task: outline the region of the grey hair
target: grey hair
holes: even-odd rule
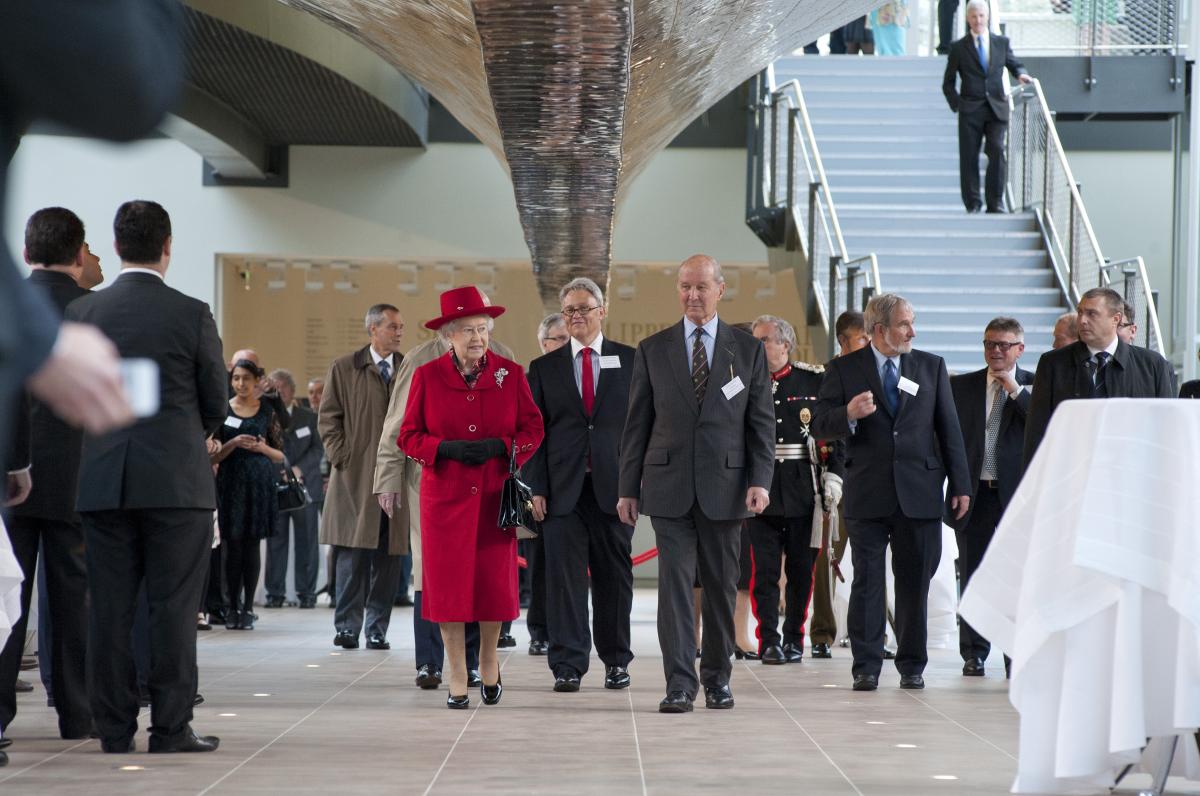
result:
[[[1078,316],[1076,312],[1068,312],[1060,316],[1056,319],[1055,326],[1059,323],[1066,322],[1068,327],[1068,333],[1073,337],[1078,338]]]
[[[268,378],[272,381],[277,381],[282,382],[288,386],[294,393],[296,389],[296,383],[293,374],[289,371],[285,369],[276,369],[269,374]]]
[[[311,387],[315,385],[324,385],[325,383],[324,379],[319,377],[315,377],[308,381],[308,387],[312,388]]]
[[[592,295],[596,300],[598,305],[604,307],[604,297],[603,292],[596,282],[587,277],[577,277],[562,287],[559,293],[559,298],[560,304],[565,301],[568,294],[573,291],[582,290],[586,291]]]
[[[390,312],[399,312],[398,308],[390,304],[381,303],[372,306],[367,312],[365,316],[364,323],[365,328],[368,332],[374,327],[379,325],[385,321],[385,313]]]
[[[908,300],[897,294],[885,293],[872,297],[863,312],[865,331],[869,336],[874,334],[875,326],[881,324],[886,327],[890,327],[895,312],[899,309],[906,308],[912,312],[912,305]]]
[[[720,284],[724,284],[725,280],[723,274],[722,267],[718,260],[710,256],[701,254],[697,254],[689,257],[682,262],[677,270],[681,270],[684,266],[696,260],[701,260],[711,264],[714,281]]]
[[[774,315],[764,314],[755,319],[752,325],[753,328],[763,324],[774,324],[776,332],[775,335],[776,341],[785,345],[790,353],[795,350],[797,343],[796,335],[793,326],[787,321]]]
[[[457,330],[461,322],[467,318],[461,318],[455,320],[449,321],[442,325],[437,331],[442,338],[447,341]],[[487,317],[487,328],[490,333],[494,328],[495,321],[492,317]]]
[[[552,313],[544,318],[540,323],[538,328],[537,337],[539,344],[547,338],[551,329],[560,324],[565,325],[565,319],[561,313]]]
[[[964,16],[970,12],[974,8],[981,9],[989,14],[988,15],[990,20],[990,3],[985,0],[969,0],[964,10]]]

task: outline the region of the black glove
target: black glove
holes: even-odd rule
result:
[[[475,444],[474,442],[462,440],[449,440],[438,443],[437,453],[438,457],[462,462],[466,462],[466,457],[469,447]]]
[[[461,461],[469,465],[480,465],[495,457],[502,457],[507,455],[507,447],[503,441],[497,438],[491,438],[478,441],[466,442],[466,450]]]

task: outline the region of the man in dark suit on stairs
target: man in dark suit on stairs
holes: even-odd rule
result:
[[[606,668],[604,687],[622,690],[631,684],[627,668],[633,658],[630,643],[630,619],[633,595],[633,574],[630,556],[633,528],[616,517],[619,465],[618,450],[625,421],[635,349],[603,337],[601,329],[606,312],[602,290],[591,280],[583,276],[566,284],[559,293],[570,342],[532,362],[528,372],[531,392],[545,420],[546,440],[522,470],[533,493],[535,518],[544,521],[542,554],[545,564],[546,615],[549,640],[548,664],[555,677],[554,691],[577,692],[581,677],[587,672],[593,637],[588,628],[588,575],[590,569],[595,648]]]
[[[922,689],[926,661],[928,586],[940,560],[943,484],[948,476],[953,515],[960,520],[969,511],[971,490],[966,456],[944,359],[912,348],[915,316],[908,301],[894,293],[872,297],[863,315],[871,345],[827,363],[812,430],[820,440],[846,440],[843,505],[854,569],[847,623],[852,646],[854,691],[876,690],[884,653],[885,607],[885,554],[889,543],[892,547],[898,645],[895,661],[901,688]]]
[[[1005,139],[1010,113],[1002,76],[1005,68],[1024,85],[1033,81],[1015,56],[1006,37],[990,33],[988,29],[988,6],[984,0],[969,0],[966,13],[970,33],[950,46],[943,84],[943,91],[951,110],[958,114],[958,128],[961,190],[963,202],[968,212],[977,212],[981,209],[979,186],[979,150],[983,141],[988,159],[985,187],[987,213],[1002,213],[1005,178]]]
[[[219,428],[227,414],[226,373],[215,323],[207,305],[166,286],[163,280],[171,258],[171,224],[165,209],[151,201],[132,201],[119,207],[114,223],[116,250],[122,262],[122,273],[110,288],[76,300],[67,310],[67,319],[94,324],[112,340],[124,358],[147,358],[157,363],[160,380],[160,409],[127,429],[84,439],[78,506],[86,532],[88,574],[92,605],[88,648],[103,653],[89,656],[89,687],[93,717],[105,752],[122,753],[133,751],[139,705],[131,646],[131,628],[139,587],[143,580],[150,607],[150,642],[152,646],[150,752],[200,752],[216,750],[218,738],[197,736],[190,726],[196,683],[196,617],[211,541],[215,491],[204,438]]]
[[[945,522],[955,529],[959,552],[958,562],[961,588],[965,589],[972,575],[979,565],[1005,509],[1014,494],[1021,477],[1021,460],[1026,418],[1031,399],[1030,387],[1034,378],[1032,373],[1018,367],[1017,362],[1024,350],[1023,327],[1014,318],[996,317],[985,327],[983,344],[986,367],[977,371],[952,377],[950,383],[964,441],[973,492],[967,514],[959,518],[947,501]],[[985,676],[984,664],[990,652],[990,643],[960,618],[959,627],[959,644],[964,676]]]
[[[627,419],[622,439],[618,513],[623,523],[633,526],[640,512],[651,516],[659,552],[658,630],[668,690],[659,707],[660,713],[690,712],[700,684],[704,685],[706,708],[727,710],[735,705],[729,685],[735,641],[733,620],[738,577],[742,520],[767,508],[774,463],[775,421],[765,351],[757,339],[718,320],[717,311],[725,286],[719,263],[709,256],[696,255],[685,260],[678,269],[677,290],[685,316],[681,322],[640,342],[634,362]],[[699,679],[695,671],[694,586],[697,573],[704,592],[702,613],[704,629]]]

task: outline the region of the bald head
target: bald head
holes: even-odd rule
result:
[[[712,319],[717,313],[717,307],[725,291],[725,285],[719,262],[707,255],[697,254],[685,259],[679,267],[677,275],[677,286],[684,315],[696,325],[703,325]]]
[[[261,368],[261,364],[259,356],[255,350],[251,349],[240,349],[233,354],[230,361],[230,369],[232,370],[233,364],[241,360],[247,360],[252,362]]]

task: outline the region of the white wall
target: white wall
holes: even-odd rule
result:
[[[4,232],[19,262],[24,220],[37,208],[58,204],[78,212],[88,229],[88,238],[111,278],[118,264],[112,252],[111,220],[116,207],[126,199],[143,198],[161,202],[172,215],[175,245],[168,282],[191,295],[213,302],[215,253],[247,253],[308,256],[528,258],[509,179],[495,158],[480,145],[434,144],[424,151],[374,148],[293,147],[290,156],[289,189],[203,187],[200,156],[173,140],[159,139],[122,147],[65,137],[32,136],[23,141],[13,163]],[[766,262],[765,250],[743,222],[744,153],[738,150],[675,149],[659,154],[637,181],[615,226],[614,255],[617,260],[677,261],[699,250],[729,261]]]

